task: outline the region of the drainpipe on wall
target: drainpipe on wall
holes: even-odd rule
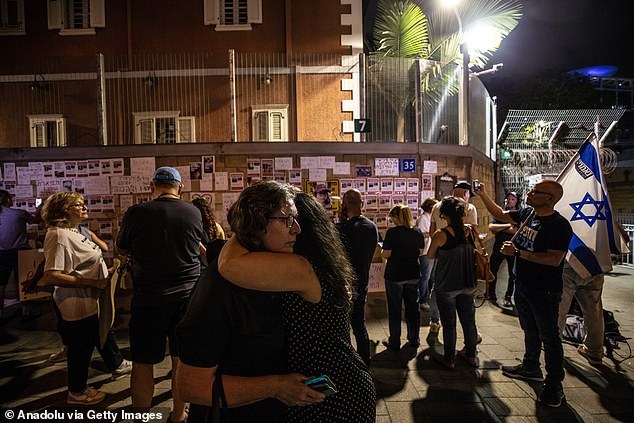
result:
[[[102,53],[98,53],[97,58],[98,100],[98,136],[100,145],[108,145],[108,143],[106,101],[105,87],[104,56]]]
[[[235,49],[229,49],[229,74],[230,96],[230,113],[231,133],[230,142],[237,142],[237,119],[236,96],[235,73]]]

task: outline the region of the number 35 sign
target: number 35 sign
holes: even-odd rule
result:
[[[404,159],[399,159],[399,171],[402,172],[416,172],[416,159],[414,158],[406,158]]]

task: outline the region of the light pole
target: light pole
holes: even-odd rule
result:
[[[460,52],[462,55],[462,70],[461,85],[459,93],[459,107],[458,111],[459,117],[459,145],[469,145],[469,75],[469,65],[470,59],[468,46],[465,40],[465,36],[463,29],[462,21],[457,7],[461,0],[441,0],[443,7],[451,9],[455,16],[458,24],[459,36],[461,42],[460,47]]]

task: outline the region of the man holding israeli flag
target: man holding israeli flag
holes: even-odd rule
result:
[[[562,332],[573,295],[577,298],[583,313],[586,338],[577,351],[592,364],[601,364],[603,356],[604,326],[601,296],[604,280],[604,274],[612,270],[611,252],[615,254],[628,252],[627,245],[622,238],[612,215],[612,211],[601,167],[597,137],[593,134],[580,148],[560,174],[557,180],[565,190],[563,196],[556,206],[556,210],[571,223],[573,234],[566,257],[563,275],[563,292],[559,310],[559,327]]]

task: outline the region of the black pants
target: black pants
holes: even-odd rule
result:
[[[497,274],[502,263],[505,261],[507,262],[508,275],[508,282],[505,294],[505,298],[509,298],[513,296],[515,283],[515,278],[513,270],[515,256],[506,256],[499,252],[502,244],[495,243],[492,253],[490,261],[491,272],[495,275],[495,279],[489,283],[489,296],[496,297]]]
[[[363,287],[358,287],[357,293],[357,297],[354,299],[353,306],[350,316],[351,327],[356,340],[357,348],[358,353],[366,364],[369,364],[370,358],[370,346],[369,337],[366,326],[365,313],[365,306],[367,298],[368,286]]]
[[[93,350],[99,342],[98,329],[98,318],[96,314],[95,315],[75,321],[67,321],[61,318],[58,322],[58,331],[67,350],[68,388],[70,392],[77,393],[83,392],[86,387],[89,366]]]

